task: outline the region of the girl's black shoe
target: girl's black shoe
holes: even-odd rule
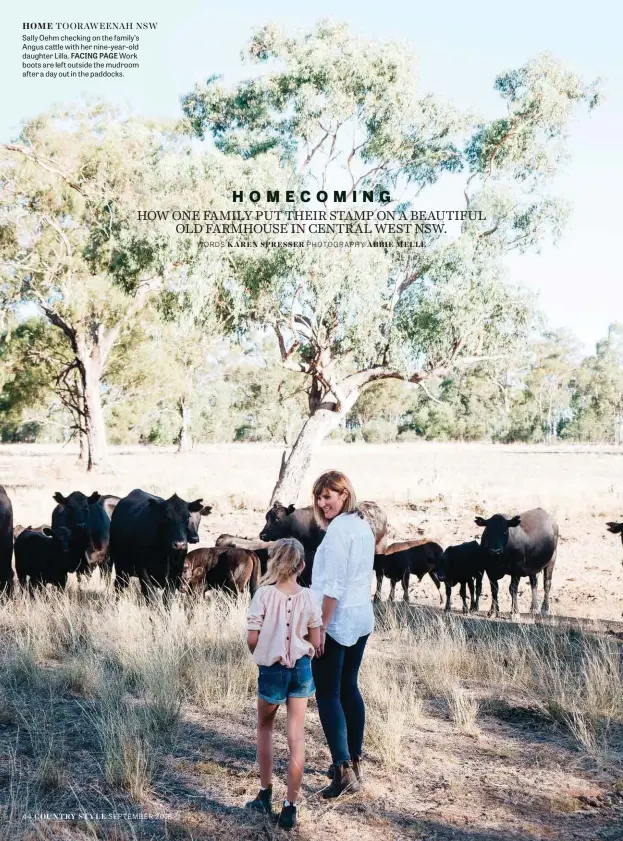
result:
[[[245,807],[259,811],[272,816],[272,786],[270,786],[264,790],[260,789],[255,799],[247,802]]]
[[[278,819],[278,826],[283,829],[289,830],[295,827],[297,822],[296,811],[296,805],[286,805],[284,804]]]

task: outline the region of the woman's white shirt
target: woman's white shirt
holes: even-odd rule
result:
[[[375,539],[370,525],[356,513],[340,514],[330,522],[323,540],[316,552],[313,565],[311,588],[321,602],[324,595],[337,599],[337,607],[325,631],[335,640],[345,646],[352,646],[361,636],[371,633],[374,627],[374,616],[370,593],[374,559]]]

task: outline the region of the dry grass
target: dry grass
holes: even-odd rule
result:
[[[58,710],[65,695],[77,698],[102,778],[112,799],[117,791],[138,804],[152,797],[177,737],[186,709],[197,708],[223,716],[242,714],[253,697],[256,670],[244,647],[245,602],[218,595],[203,601],[175,599],[169,612],[160,605],[146,606],[131,590],[117,601],[102,592],[99,601],[75,592],[38,596],[32,603],[18,600],[7,605],[0,621],[7,646],[4,655],[0,709],[5,726],[22,728],[28,765],[28,787],[23,786],[24,767],[15,762],[10,770],[9,790],[15,793],[14,814],[28,813],[43,795],[70,787],[65,736]],[[620,735],[623,724],[623,678],[618,643],[569,629],[462,619],[402,605],[395,608],[384,603],[379,613],[377,638],[363,662],[362,686],[367,702],[367,746],[376,764],[407,774],[411,757],[407,746],[436,708],[445,709],[458,733],[478,737],[492,699],[541,712],[552,728],[563,727],[582,753],[618,768],[623,758]],[[52,647],[45,631],[54,628],[58,635]]]
[[[479,702],[467,690],[457,683],[450,683],[445,686],[443,692],[450,714],[452,720],[459,730],[459,731],[472,736],[477,736],[480,732],[476,723],[479,710]]]
[[[373,651],[363,661],[361,678],[362,690],[368,702],[366,726],[367,741],[384,767],[391,767],[405,759],[405,743],[408,735],[421,719],[422,703],[418,693],[418,685],[414,669],[408,667],[399,671],[388,671],[386,658],[379,651]]]

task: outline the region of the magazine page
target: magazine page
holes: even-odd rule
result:
[[[197,2],[25,0],[0,8],[0,793],[0,839],[267,839],[291,832],[307,839],[512,841],[522,839],[621,839],[623,823],[623,320],[618,248],[623,92],[617,9],[601,1],[580,13],[562,2],[409,4]]]

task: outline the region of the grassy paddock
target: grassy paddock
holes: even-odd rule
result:
[[[0,618],[3,656],[0,685],[0,730],[4,750],[3,789],[8,792],[7,819],[0,830],[0,838],[26,838],[23,816],[37,812],[77,810],[81,796],[87,801],[95,789],[112,804],[124,800],[138,804],[148,798],[176,747],[181,729],[194,710],[222,719],[248,712],[255,690],[256,669],[246,649],[244,627],[247,602],[212,593],[206,600],[176,598],[169,612],[160,603],[148,608],[132,589],[116,601],[109,593],[83,590],[16,598],[4,605]],[[367,702],[367,743],[376,767],[397,771],[404,765],[405,745],[425,716],[437,715],[458,733],[479,740],[483,717],[500,710],[537,715],[548,728],[564,733],[586,759],[620,769],[623,756],[623,669],[619,642],[562,626],[521,624],[443,616],[428,609],[383,603],[377,613],[377,630],[362,667],[362,684]],[[88,773],[81,770],[77,757],[86,750],[94,764]],[[75,786],[82,772],[90,777],[90,793]]]
[[[552,589],[551,608],[554,615],[620,621],[623,613],[623,550],[619,538],[606,532],[605,521],[623,519],[622,448],[568,446],[540,447],[418,442],[386,445],[334,444],[319,447],[298,498],[298,505],[308,505],[313,479],[327,468],[343,469],[352,480],[360,499],[375,499],[388,514],[391,540],[426,537],[444,546],[477,538],[482,531],[474,524],[474,516],[504,512],[511,515],[540,505],[550,511],[559,524],[561,535]],[[167,448],[112,447],[107,468],[89,476],[78,467],[76,451],[58,446],[30,445],[0,445],[0,480],[13,502],[15,522],[24,526],[49,523],[56,490],[66,493],[76,490],[124,495],[136,487],[168,498],[174,491],[188,499],[200,497],[214,508],[209,517],[203,518],[200,531],[201,545],[210,547],[219,533],[258,536],[281,460],[282,447],[260,444],[201,445],[189,454],[179,455]],[[437,592],[428,578],[418,584],[412,580],[413,601],[433,606],[439,603]],[[527,579],[520,585],[520,610],[527,611],[529,604]],[[507,578],[500,588],[501,611],[510,610]],[[482,602],[485,612],[490,605],[489,587],[485,584]],[[454,606],[461,604],[455,591]]]

